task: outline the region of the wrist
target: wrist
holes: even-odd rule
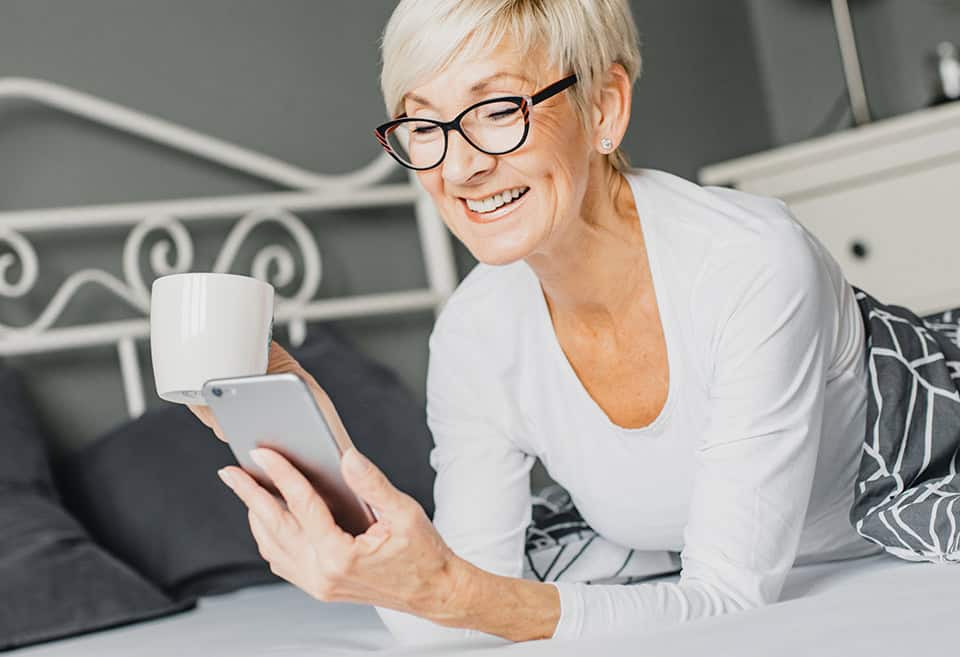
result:
[[[446,576],[439,580],[440,594],[434,598],[437,603],[428,619],[440,625],[476,630],[515,641],[551,638],[558,624],[561,612],[559,590],[551,584],[530,581],[519,578],[503,577],[487,572],[454,555],[445,570]]]
[[[474,607],[474,602],[482,577],[489,574],[455,555],[450,555],[442,571],[442,575],[438,578],[436,595],[432,596],[433,606],[425,615],[430,620],[441,625],[453,627],[467,627],[466,621]]]

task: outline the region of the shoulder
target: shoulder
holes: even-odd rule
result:
[[[844,280],[838,264],[817,239],[796,218],[781,200],[722,187],[704,187],[670,174],[653,170],[640,170],[630,176],[638,195],[646,193],[653,198],[660,221],[673,243],[698,234],[702,248],[698,253],[692,299],[694,309],[707,324],[721,323],[738,308],[762,297],[782,300],[785,305],[802,296],[814,300],[810,306],[828,310],[837,303]]]
[[[804,229],[781,200],[752,194],[729,188],[702,186],[678,176],[666,172],[650,169],[638,169],[627,175],[638,196],[653,205],[651,209],[669,223],[709,236],[713,251],[719,252],[732,248],[769,250],[792,245],[799,246],[806,240]]]
[[[515,389],[518,383],[515,373],[526,340],[531,294],[539,292],[539,285],[534,274],[524,262],[500,266],[477,265],[460,284],[445,304],[430,335],[427,375],[427,417],[437,445],[456,444],[463,448],[464,427],[473,424],[485,428],[483,435],[475,441],[477,447],[489,448],[497,435],[507,440],[501,444],[513,449],[521,445],[519,433],[523,423],[517,418]]]
[[[437,319],[430,337],[430,350],[431,360],[452,350],[458,352],[461,357],[472,356],[489,364],[498,359],[507,358],[529,319],[534,294],[540,292],[535,276],[523,260],[507,265],[493,266],[480,263],[466,276],[446,302]]]
[[[776,198],[760,196],[729,188],[702,186],[666,172],[644,169],[632,172],[629,177],[639,193],[652,196],[658,214],[664,217],[664,223],[678,225],[698,232],[709,238],[709,247],[704,260],[705,269],[739,271],[745,276],[771,268],[783,271],[797,270],[802,275],[821,265],[823,247],[795,217],[784,202]]]

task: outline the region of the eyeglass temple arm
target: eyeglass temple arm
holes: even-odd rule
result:
[[[531,99],[531,104],[535,105],[559,93],[577,82],[577,77],[575,73],[548,86],[537,93]]]

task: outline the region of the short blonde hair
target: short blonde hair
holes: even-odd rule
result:
[[[579,83],[568,90],[582,125],[586,129],[594,85],[614,63],[622,64],[633,84],[641,73],[641,63],[637,29],[626,0],[400,0],[383,33],[381,85],[388,113],[392,116],[400,114],[405,93],[446,67],[457,56],[473,57],[509,36],[525,53],[543,46],[549,64],[566,73],[576,73]],[[630,167],[625,154],[618,148],[607,157],[614,168],[622,172]]]

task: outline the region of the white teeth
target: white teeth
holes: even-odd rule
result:
[[[493,195],[485,199],[479,200],[465,199],[466,203],[470,210],[480,213],[490,212],[504,205],[509,203],[523,195],[529,188],[525,187],[521,187],[504,191]]]

